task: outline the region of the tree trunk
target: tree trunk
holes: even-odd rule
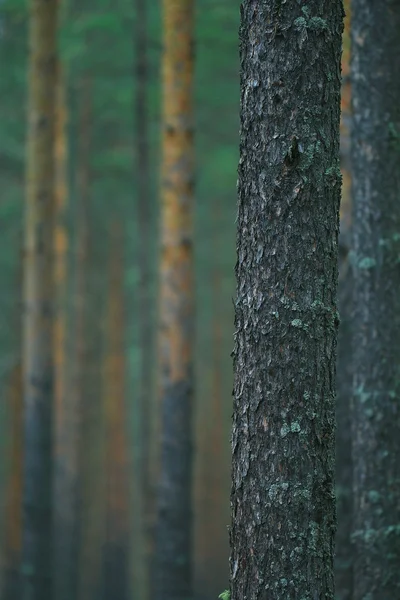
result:
[[[95,231],[91,226],[93,217],[91,213],[91,164],[93,107],[92,92],[93,85],[89,74],[82,78],[79,93],[80,116],[79,121],[79,161],[78,170],[77,242],[75,298],[75,386],[77,409],[80,420],[78,449],[79,457],[79,537],[80,549],[79,553],[78,598],[88,600],[98,598],[103,578],[101,572],[101,542],[104,538],[104,491],[102,483],[104,478],[101,440],[103,433],[103,421],[101,395],[99,386],[101,353],[99,343],[102,314],[98,299],[101,295],[95,287],[98,270],[96,262],[94,243]]]
[[[339,294],[338,301],[341,320],[338,339],[337,384],[337,394],[336,413],[337,419],[336,466],[337,528],[335,562],[335,576],[336,600],[353,600],[353,549],[351,541],[351,534],[353,519],[351,441],[351,422],[350,413],[352,381],[352,306],[353,278],[349,262],[349,246],[351,234],[351,202],[350,143],[349,134],[351,115],[351,88],[349,79],[350,61],[350,0],[344,0],[344,6],[346,15],[343,39],[342,70],[343,79],[341,103],[342,107],[341,124],[341,170],[343,176],[339,249]]]
[[[148,104],[148,68],[147,7],[146,0],[135,0],[136,22],[134,35],[136,62],[135,69],[135,81],[136,89],[135,108],[136,130],[135,134],[136,146],[136,162],[135,167],[137,190],[137,212],[138,236],[137,255],[139,271],[138,300],[138,318],[140,361],[139,392],[139,415],[140,425],[139,456],[141,523],[141,550],[138,586],[142,600],[149,600],[149,571],[152,549],[153,495],[150,484],[151,410],[153,395],[152,379],[154,354],[151,293],[151,269],[152,247],[151,224],[152,220],[151,207],[149,167]]]
[[[399,266],[400,216],[400,113],[399,109],[400,87],[400,5],[390,0],[373,3],[362,0],[352,0],[352,86],[354,119],[352,135],[353,199],[354,340],[353,440],[354,538],[355,545],[354,599],[386,600],[400,597],[399,565],[400,561],[400,441],[399,437],[400,421],[400,285]]]
[[[124,320],[123,277],[123,231],[119,223],[115,222],[112,228],[110,244],[110,266],[106,357],[105,406],[106,428],[106,471],[107,475],[106,542],[104,550],[104,570],[105,584],[104,597],[108,600],[128,600],[129,595],[128,582],[128,534],[129,512],[128,508],[129,498],[127,446],[126,434],[127,416],[125,408]]]
[[[56,193],[54,272],[56,309],[54,323],[55,396],[55,454],[54,479],[54,593],[57,600],[68,600],[76,598],[77,582],[77,514],[78,506],[77,490],[78,468],[77,441],[77,416],[76,395],[67,393],[66,384],[66,311],[67,283],[67,262],[68,242],[66,226],[66,213],[68,197],[67,162],[67,131],[66,78],[61,62],[57,62],[57,69],[55,157]]]
[[[88,344],[88,290],[89,270],[88,266],[90,182],[90,160],[92,104],[91,97],[91,80],[87,77],[83,77],[78,93],[79,116],[77,181],[76,234],[75,266],[74,313],[75,336],[73,386],[74,400],[78,417],[80,421],[79,425],[77,446],[78,456],[78,470],[81,480],[77,482],[78,518],[78,542],[79,546],[78,555],[77,596],[79,600],[90,599],[88,580],[91,572],[89,544],[87,537],[89,510],[86,506],[87,491],[89,487],[85,466],[92,451],[92,441],[89,437],[90,428],[86,418],[88,398],[87,373],[89,357]]]
[[[338,314],[336,304],[339,210],[341,179],[339,164],[340,65],[343,12],[341,0],[313,0],[301,8],[297,3],[245,0],[242,5],[241,37],[241,128],[237,254],[237,292],[235,317],[234,386],[231,553],[231,600],[334,599],[333,555],[335,521],[334,478],[335,372]]]
[[[186,600],[192,596],[192,433],[194,297],[193,280],[193,241],[192,222],[194,177],[192,96],[194,3],[189,0],[164,0],[163,115],[163,153],[161,203],[160,321],[159,339],[160,351],[160,383],[162,424],[161,429],[161,468],[158,501],[158,516],[154,581],[156,590],[154,596],[161,600]]]
[[[4,543],[3,569],[1,596],[2,600],[20,600],[20,581],[19,572],[21,556],[21,543],[22,539],[21,522],[22,496],[22,469],[23,433],[22,429],[23,423],[23,397],[21,364],[17,363],[12,369],[10,378],[9,389],[11,429],[10,433],[11,449],[8,470],[8,484],[6,488],[4,533],[3,537]]]
[[[54,247],[53,220],[55,201],[54,170],[54,151],[56,63],[57,0],[29,0],[29,75],[27,177],[25,228],[23,352],[24,422],[23,543],[22,587],[21,596],[25,600],[46,600],[51,596],[52,447],[53,359],[53,251]]]

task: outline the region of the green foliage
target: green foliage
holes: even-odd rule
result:
[[[219,595],[219,599],[224,600],[230,600],[231,594],[229,590],[226,590]]]

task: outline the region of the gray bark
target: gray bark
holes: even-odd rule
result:
[[[333,544],[335,525],[334,480],[335,368],[338,317],[336,304],[339,209],[341,178],[339,164],[340,66],[343,12],[341,0],[312,0],[302,7],[299,3],[268,0],[247,0],[242,3],[241,38],[241,136],[239,174],[239,208],[238,212],[236,328],[234,358],[234,391],[231,553],[231,600],[326,599],[334,597]]]

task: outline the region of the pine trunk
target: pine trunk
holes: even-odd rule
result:
[[[152,218],[151,209],[149,160],[148,107],[148,71],[147,4],[146,0],[135,0],[136,24],[134,35],[136,60],[135,73],[136,96],[135,100],[136,146],[136,162],[135,166],[137,190],[138,241],[137,254],[139,273],[138,300],[138,317],[140,361],[139,392],[139,414],[140,426],[139,463],[141,503],[141,550],[140,580],[138,583],[143,600],[149,600],[149,583],[152,546],[153,495],[150,483],[151,415],[151,407],[153,399],[153,381],[152,383],[154,354],[151,293],[151,267],[152,249],[151,222]]]
[[[74,402],[79,420],[77,442],[79,482],[77,482],[78,522],[77,532],[79,548],[78,553],[77,596],[79,600],[90,600],[88,579],[91,572],[91,567],[87,540],[88,516],[86,505],[87,491],[89,487],[86,465],[92,450],[89,435],[90,430],[86,418],[88,400],[87,371],[89,358],[88,341],[88,291],[89,269],[88,265],[89,241],[90,168],[91,124],[91,82],[87,76],[81,82],[78,97],[79,108],[78,159],[77,175],[76,240],[75,256],[74,317],[75,322],[74,341],[73,386]]]
[[[353,580],[353,547],[351,541],[351,533],[353,524],[352,471],[351,448],[352,444],[351,435],[352,357],[352,304],[353,278],[349,262],[349,248],[351,233],[351,203],[350,139],[351,105],[351,88],[349,79],[350,67],[350,0],[343,0],[346,15],[343,39],[342,69],[341,168],[343,178],[341,208],[341,218],[339,248],[339,311],[341,320],[338,339],[337,384],[337,401],[336,414],[337,420],[336,465],[337,526],[335,564],[335,576],[336,600],[352,600]]]
[[[399,109],[400,87],[400,4],[389,0],[373,3],[366,0],[352,0],[352,95],[354,120],[352,134],[353,202],[354,340],[354,378],[352,424],[354,474],[353,479],[355,527],[353,534],[355,544],[354,599],[386,600],[400,597],[399,565],[400,561],[400,434],[400,285],[399,264],[400,222],[400,113]]]
[[[128,600],[129,595],[128,582],[128,533],[129,513],[128,509],[129,497],[127,444],[126,435],[127,416],[125,406],[124,322],[123,275],[123,230],[117,221],[112,227],[110,247],[109,297],[107,327],[105,400],[106,434],[106,478],[107,482],[106,493],[106,543],[104,549],[104,574],[105,582],[104,597],[108,600]]]
[[[54,262],[55,301],[54,338],[55,382],[55,425],[54,508],[54,593],[57,600],[69,600],[76,597],[77,573],[77,473],[78,469],[77,458],[77,408],[75,404],[76,397],[67,393],[66,384],[66,311],[67,281],[67,262],[68,242],[66,226],[66,213],[68,197],[67,166],[67,122],[66,87],[65,74],[61,62],[58,62],[57,69],[55,153],[56,195]]]
[[[161,468],[158,498],[158,515],[155,564],[155,596],[160,600],[188,600],[192,595],[192,433],[194,294],[193,283],[193,237],[192,224],[194,179],[192,95],[194,4],[191,0],[164,0],[163,113],[163,155],[161,201],[160,314],[159,344],[160,348],[161,436]]]
[[[264,600],[334,599],[333,559],[335,522],[334,482],[335,373],[338,314],[336,304],[339,214],[341,176],[339,167],[340,67],[343,9],[341,0],[312,0],[302,7],[297,3],[245,0],[242,5],[241,28],[241,128],[237,254],[237,292],[235,316],[234,387],[231,553],[231,600],[253,599]]]
[[[88,74],[82,78],[79,93],[79,161],[77,186],[78,190],[75,301],[75,388],[77,409],[80,421],[79,428],[78,457],[80,478],[78,492],[79,496],[79,553],[78,598],[88,600],[98,598],[103,578],[101,572],[101,542],[104,538],[104,516],[103,461],[101,443],[103,432],[102,402],[99,382],[101,369],[101,354],[99,340],[99,331],[102,325],[102,310],[99,305],[101,296],[97,288],[98,267],[95,254],[95,231],[92,226],[91,195],[92,178],[91,163],[93,113],[93,82]]]
[[[23,433],[22,429],[23,423],[23,397],[21,364],[17,363],[12,369],[9,386],[10,412],[10,436],[11,448],[8,471],[8,484],[6,488],[4,533],[3,538],[4,548],[1,596],[2,600],[20,600],[20,577],[21,543],[22,539],[21,522],[22,496],[22,469]]]
[[[24,600],[47,600],[51,595],[52,577],[51,561],[52,526],[52,416],[53,394],[53,309],[54,292],[53,279],[53,251],[54,247],[53,222],[55,204],[54,167],[54,143],[55,121],[57,0],[29,0],[29,74],[27,175],[25,227],[24,287],[23,356],[24,418],[23,538],[22,579],[21,595]]]

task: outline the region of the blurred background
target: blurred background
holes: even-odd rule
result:
[[[60,329],[64,350],[56,357],[66,373],[64,385],[82,422],[78,479],[81,483],[78,597],[88,600],[101,597],[149,600],[147,574],[152,550],[143,541],[152,522],[159,447],[159,420],[156,389],[157,365],[155,349],[158,258],[160,137],[160,63],[162,48],[162,14],[159,2],[128,0],[70,0],[63,5],[60,41],[62,78],[57,94],[58,126],[56,142],[57,194],[62,206],[65,232],[58,240],[57,252],[66,256],[66,268],[59,275],[64,284],[66,324]],[[232,349],[235,248],[236,180],[239,140],[239,69],[238,48],[239,0],[198,0],[196,4],[195,115],[196,172],[195,213],[196,349],[194,513],[194,585],[196,600],[215,598],[228,586],[228,546],[232,367],[230,355]],[[27,9],[24,0],[0,0],[0,182],[0,384],[1,388],[0,419],[0,598],[10,600],[15,597],[21,547],[22,445],[21,338],[21,270],[27,105]],[[349,500],[346,356],[342,350],[339,365],[339,475],[338,597],[346,598],[346,579],[349,575],[348,530],[344,523]],[[348,290],[347,243],[351,222],[348,165],[348,133],[350,110],[348,15],[346,21],[343,62],[342,168],[344,177],[342,212],[341,297],[345,309]],[[118,536],[118,556],[112,569],[105,568],[105,550]],[[341,349],[346,349],[346,315],[342,313]],[[143,463],[150,465],[149,483],[143,484]],[[106,591],[119,588],[114,596]]]

